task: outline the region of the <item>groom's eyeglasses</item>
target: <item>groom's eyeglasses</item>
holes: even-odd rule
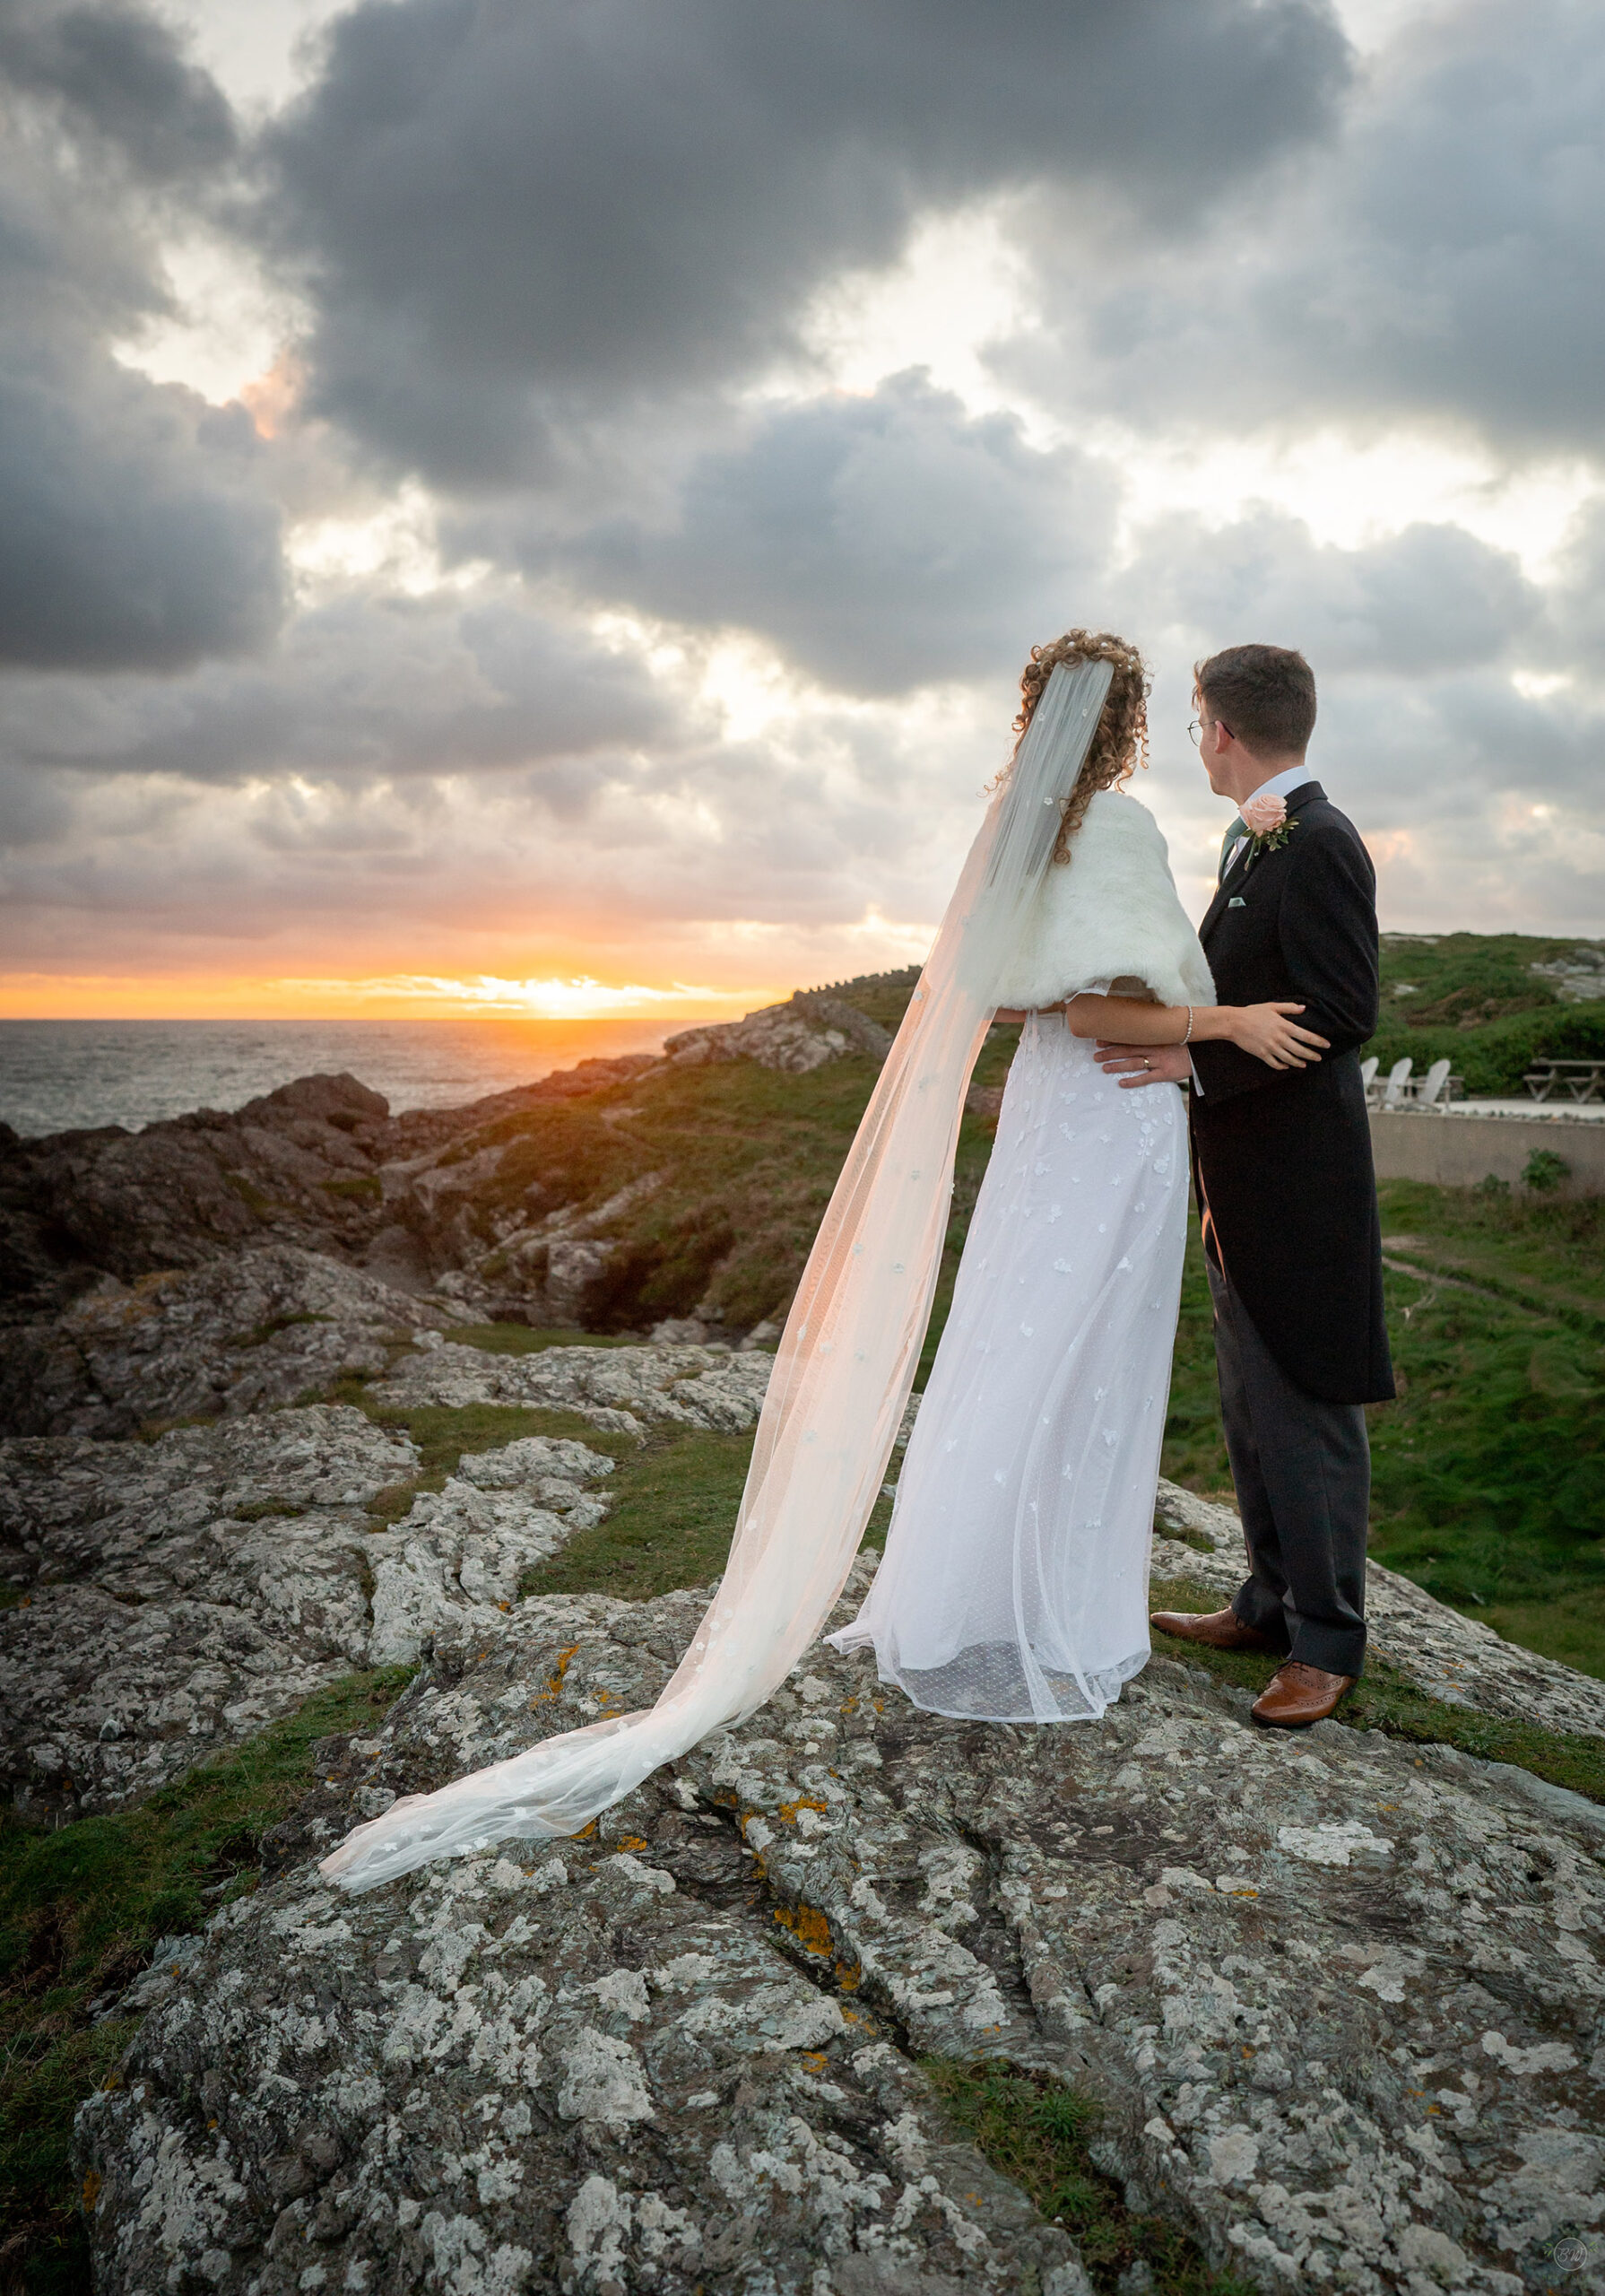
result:
[[[1196,718],[1190,722],[1188,729],[1191,740],[1196,748],[1201,744],[1202,721]],[[1229,734],[1232,729],[1223,725],[1223,729]],[[1210,721],[1223,723],[1224,721]]]

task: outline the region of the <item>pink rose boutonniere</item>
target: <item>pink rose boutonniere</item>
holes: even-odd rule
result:
[[[1245,874],[1263,852],[1276,850],[1285,843],[1298,823],[1288,821],[1286,803],[1280,794],[1260,794],[1249,799],[1241,808],[1241,816],[1250,833],[1250,850],[1245,863]]]

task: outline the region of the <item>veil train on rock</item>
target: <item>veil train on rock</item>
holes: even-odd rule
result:
[[[927,1327],[947,1225],[959,1128],[967,1082],[996,1005],[995,987],[1019,944],[1112,679],[1110,665],[1097,661],[1055,666],[1007,776],[989,806],[830,1200],[777,1348],[724,1576],[681,1662],[654,1707],[560,1735],[425,1796],[404,1796],[350,1835],[321,1865],[323,1875],[355,1893],[441,1857],[471,1854],[510,1835],[570,1835],[716,1727],[744,1718],[773,1694],[822,1627],[844,1586],[886,1471]]]

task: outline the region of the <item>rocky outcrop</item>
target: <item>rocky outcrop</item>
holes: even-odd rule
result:
[[[243,1741],[351,1668],[416,1661],[451,1618],[482,1634],[501,1629],[528,1572],[605,1510],[594,1490],[613,1462],[580,1443],[530,1437],[464,1461],[441,1492],[421,1492],[392,1528],[367,1511],[379,1493],[416,1477],[421,1461],[412,1440],[348,1406],[314,1406],[176,1430],[150,1444],[58,1438],[0,1444],[0,1571],[23,1599],[0,1613],[0,1776],[18,1809],[54,1823],[141,1798],[224,1745]]]
[[[191,2284],[243,2296],[308,2289],[718,2292],[1085,2292],[1074,2250],[945,2127],[918,2058],[994,2057],[1095,2093],[1106,2112],[1097,2154],[1135,2205],[1177,2219],[1220,2265],[1261,2285],[1519,2296],[1526,2286],[1605,2287],[1590,2240],[1553,2259],[1556,2234],[1605,2221],[1605,2147],[1599,2139],[1605,1891],[1600,1813],[1573,1798],[1540,1810],[1493,1766],[1328,1723],[1296,1738],[1254,1728],[1246,1694],[1159,1660],[1097,1726],[1011,1730],[921,1715],[876,1683],[871,1657],[811,1649],[782,1692],[743,1726],[716,1735],[573,1840],[514,1842],[351,1900],[321,1884],[313,1859],[358,1817],[553,1734],[654,1698],[695,1627],[699,1596],[638,1605],[558,1596],[523,1605],[499,1636],[439,1632],[431,1667],[372,1736],[326,1744],[316,1791],[274,1844],[277,1878],[217,1916],[198,1951],[142,1981],[149,2016],[117,2078],[84,2105],[79,2132],[99,2289],[111,2296]]]
[[[409,1409],[431,1405],[457,1408],[484,1403],[573,1410],[602,1428],[642,1433],[646,1422],[656,1420],[715,1431],[740,1432],[757,1422],[774,1357],[762,1350],[735,1352],[726,1344],[553,1348],[525,1355],[493,1355],[448,1339],[429,1339],[395,1365],[389,1377],[372,1389],[381,1405]]]
[[[380,1373],[413,1329],[447,1326],[451,1310],[396,1291],[369,1274],[295,1246],[269,1244],[187,1269],[124,1282],[107,1276],[52,1322],[0,1329],[0,1427],[13,1434],[77,1433],[108,1437],[131,1433],[148,1422],[248,1412],[295,1401],[344,1374]]]
[[[646,1055],[585,1062],[526,1086],[454,1109],[390,1117],[386,1101],[348,1074],[299,1079],[230,1113],[204,1109],[130,1134],[116,1126],[24,1141],[0,1126],[0,1320],[36,1326],[108,1275],[126,1285],[150,1274],[196,1267],[269,1239],[353,1262],[371,1257],[377,1271],[427,1290],[431,1268],[383,1180],[387,1167],[421,1163],[485,1127],[542,1105],[595,1094],[653,1065]]]
[[[788,1002],[756,1011],[738,1022],[694,1028],[664,1039],[664,1057],[678,1066],[743,1059],[785,1073],[806,1073],[832,1060],[857,1052],[882,1061],[893,1042],[890,1035],[851,1004],[820,992],[796,992]]]

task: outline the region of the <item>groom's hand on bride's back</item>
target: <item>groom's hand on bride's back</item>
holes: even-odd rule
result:
[[[1123,1090],[1166,1082],[1186,1083],[1191,1077],[1191,1060],[1187,1050],[1180,1044],[1149,1047],[1132,1046],[1100,1039],[1095,1045],[1095,1057],[1106,1074],[1119,1077]]]

